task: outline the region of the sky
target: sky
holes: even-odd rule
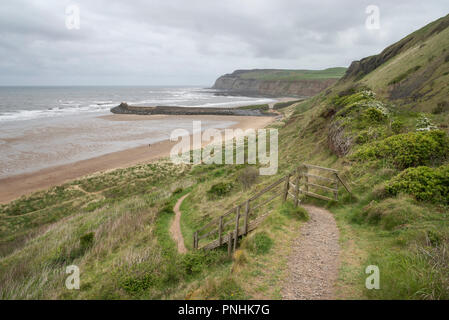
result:
[[[384,48],[425,25],[449,13],[449,0],[408,0],[404,1],[378,0],[365,1],[361,0],[296,0],[140,0],[126,1],[104,0],[76,1],[54,0],[2,0],[0,8],[0,85],[192,85],[211,86],[218,76],[239,69],[268,68],[295,69],[320,69],[339,66],[348,66],[352,61],[381,52]]]

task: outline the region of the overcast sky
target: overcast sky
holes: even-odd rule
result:
[[[405,1],[377,0],[368,1],[352,0],[299,1],[263,0],[144,0],[123,1],[105,0],[87,1],[41,0],[2,0],[0,7],[0,85],[211,85],[219,75],[238,69],[264,68],[319,69],[337,66],[348,66],[351,61],[378,53],[385,47],[426,24],[449,13],[449,0],[409,0]],[[377,5],[380,11],[380,29],[368,29],[366,25],[368,5]],[[79,7],[79,29],[73,28],[76,24],[71,5]]]

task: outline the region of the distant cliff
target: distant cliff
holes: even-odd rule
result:
[[[315,95],[333,84],[344,75],[346,68],[332,68],[323,70],[289,70],[267,69],[241,70],[237,70],[230,74],[226,74],[218,78],[212,88],[225,91],[236,94],[258,95],[271,96],[295,96],[302,97]]]

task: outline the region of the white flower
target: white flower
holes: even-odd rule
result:
[[[421,115],[417,122],[416,127],[417,127],[416,131],[428,131],[437,129],[437,128],[430,120],[430,119],[423,115]]]

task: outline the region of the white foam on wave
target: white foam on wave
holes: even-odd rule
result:
[[[160,90],[148,90],[149,97],[136,96],[137,100],[130,99],[126,102],[131,105],[143,106],[146,105],[165,105],[193,107],[235,107],[244,105],[268,103],[274,101],[273,99],[230,96],[214,96],[215,90],[209,90],[201,88],[186,88],[166,89],[164,88]],[[82,113],[107,112],[112,108],[120,104],[121,100],[117,95],[119,92],[110,96],[115,100],[110,100],[104,97],[97,99],[69,99],[60,98],[56,100],[56,104],[44,109],[26,110],[8,111],[0,112],[0,122],[8,121],[27,120],[43,118],[49,118]]]
[[[78,114],[81,112],[85,113],[90,112],[97,112],[108,111],[112,107],[118,104],[103,105],[91,104],[86,106],[82,106],[80,104],[75,106],[61,106],[45,109],[47,110],[20,110],[13,112],[5,112],[0,115],[0,122],[4,121],[27,120],[60,116],[68,115],[73,114]]]

